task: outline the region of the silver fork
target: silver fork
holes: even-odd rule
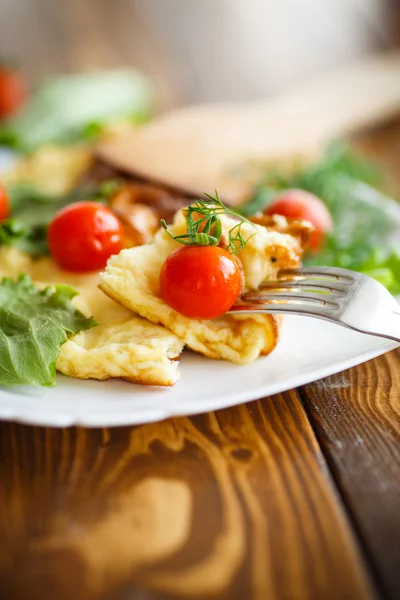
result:
[[[281,271],[278,280],[263,283],[258,290],[246,293],[241,298],[241,303],[233,306],[228,314],[258,314],[275,313],[303,315],[323,319],[360,332],[400,342],[400,306],[391,294],[377,281],[365,275],[345,269],[326,267],[309,267],[305,268]]]

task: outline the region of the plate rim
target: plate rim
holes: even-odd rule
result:
[[[127,426],[136,426],[163,421],[169,418],[177,418],[202,414],[213,411],[227,409],[244,403],[251,402],[312,383],[369,361],[399,347],[400,343],[389,341],[355,356],[320,368],[308,373],[301,374],[287,380],[287,384],[278,382],[267,388],[267,384],[240,392],[226,399],[216,407],[216,398],[211,402],[215,406],[207,405],[206,398],[201,406],[198,404],[186,405],[181,401],[176,404],[175,408],[169,409],[166,401],[165,407],[155,406],[147,412],[133,413],[132,411],[116,413],[116,418],[110,423],[110,413],[97,413],[89,418],[75,417],[73,415],[61,414],[47,421],[41,412],[36,413],[8,409],[0,404],[0,420],[8,422],[14,422],[31,426],[39,426],[55,428],[80,427],[89,428],[109,428]]]

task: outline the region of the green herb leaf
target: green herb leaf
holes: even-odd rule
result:
[[[208,200],[198,200],[187,208],[186,213],[187,227],[188,233],[183,235],[175,236],[169,229],[165,221],[161,219],[161,225],[170,237],[176,241],[184,245],[213,246],[217,246],[220,242],[222,234],[222,224],[219,216],[223,214],[231,215],[239,222],[233,226],[229,232],[229,240],[227,248],[232,254],[236,255],[244,248],[251,236],[245,239],[240,229],[245,221],[255,228],[255,225],[249,221],[243,216],[236,213],[223,204],[219,197],[218,192],[215,190],[215,196],[205,194]]]
[[[51,142],[60,143],[69,143],[95,137],[100,134],[106,124],[117,119],[126,118],[135,122],[143,122],[149,116],[153,102],[153,92],[151,84],[141,73],[129,70],[113,70],[60,76],[52,78],[35,93],[26,106],[19,113],[0,128],[0,144],[15,147],[23,151],[30,152],[42,144]]]
[[[55,385],[56,362],[61,346],[68,338],[68,334],[74,334],[97,325],[93,318],[87,318],[72,305],[71,299],[78,294],[71,286],[59,285],[41,290],[33,284],[28,276],[22,274],[16,281],[5,277],[0,283],[0,385],[7,386],[24,384],[50,386]]]

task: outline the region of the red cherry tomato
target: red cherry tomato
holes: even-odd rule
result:
[[[20,108],[27,96],[27,87],[24,79],[21,73],[17,70],[10,67],[0,65],[0,118],[8,117],[15,113]]]
[[[0,183],[0,222],[4,220],[9,216],[10,210],[10,206],[8,197],[4,188]]]
[[[325,234],[332,230],[333,226],[332,216],[327,208],[321,200],[316,196],[308,192],[301,190],[294,189],[285,191],[276,196],[271,205],[269,205],[266,211],[267,214],[279,214],[289,218],[300,219],[309,221],[314,227],[314,231],[311,236],[309,244],[310,249],[316,252],[320,250]]]
[[[93,202],[79,202],[66,207],[58,212],[50,224],[48,231],[48,242],[51,254],[58,264],[64,269],[75,272],[85,272],[99,270],[105,267],[108,259],[111,255],[119,253],[122,248],[123,229],[118,219],[113,212],[101,204]]]
[[[219,247],[207,246],[182,246],[174,251],[165,261],[160,276],[160,288],[163,299],[175,310],[188,317],[199,319],[211,319],[221,315],[231,308],[241,292],[241,270],[239,261],[227,251]]]

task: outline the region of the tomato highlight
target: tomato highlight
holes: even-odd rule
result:
[[[99,270],[104,268],[110,256],[119,253],[122,248],[123,229],[119,220],[111,210],[99,203],[93,202],[78,202],[60,210],[49,225],[48,234],[48,242],[51,254],[60,267],[66,270],[74,272],[86,272]]]
[[[182,246],[173,251],[166,260],[162,268],[160,276],[160,289],[163,299],[176,311],[188,317],[196,319],[212,319],[222,315],[230,309],[240,295],[242,284],[241,266],[239,260],[223,248],[212,246]]]

